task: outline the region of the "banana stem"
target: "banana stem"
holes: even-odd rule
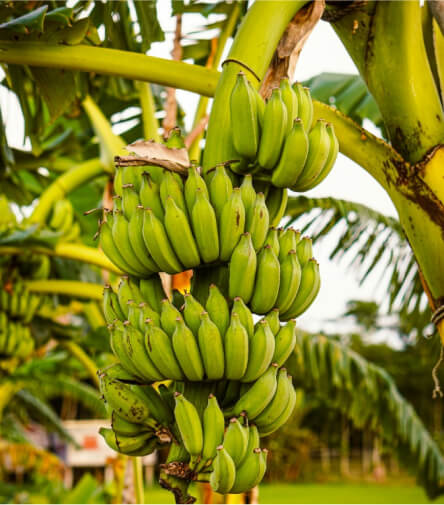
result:
[[[136,504],[144,504],[144,495],[143,476],[142,457],[132,457],[134,486]]]
[[[71,340],[69,341],[61,341],[59,345],[63,347],[69,351],[83,366],[88,373],[98,390],[100,386],[99,379],[97,373],[98,368],[94,362],[85,352],[80,346]]]
[[[98,249],[81,244],[69,243],[58,243],[53,250],[51,249],[39,246],[28,246],[24,247],[8,246],[0,246],[0,255],[17,255],[31,252],[75,260],[91,264],[115,273],[122,276],[122,272],[107,258],[103,252]]]
[[[39,201],[30,217],[30,221],[36,223],[44,223],[52,208],[54,202],[65,197],[69,193],[90,180],[105,173],[102,162],[97,158],[82,163],[71,169],[55,179],[55,181],[47,187],[40,197]]]
[[[139,91],[139,98],[142,111],[142,117],[144,137],[146,139],[151,139],[156,142],[160,142],[159,127],[158,121],[155,115],[156,111],[155,103],[150,84],[145,82],[137,82],[136,84]]]
[[[124,77],[129,79],[155,83],[186,90],[206,96],[212,96],[217,85],[218,73],[204,67],[165,59],[128,51],[83,45],[70,46],[50,44],[42,42],[17,42],[1,41],[0,46],[0,62],[12,64],[26,65],[49,68],[61,68],[67,70],[76,70]]]
[[[103,296],[103,286],[99,284],[88,283],[79,281],[48,279],[46,280],[40,280],[26,281],[25,284],[30,292],[34,292],[52,294],[57,294],[71,296],[78,298],[92,299],[101,301]]]

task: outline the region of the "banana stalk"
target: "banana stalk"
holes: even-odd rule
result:
[[[155,104],[150,84],[145,82],[137,82],[137,88],[139,91],[139,96],[142,112],[142,118],[144,137],[146,139],[152,139],[156,142],[160,142],[160,136],[158,132],[159,128],[159,124],[155,114],[156,111]]]
[[[24,283],[28,290],[31,292],[66,295],[78,298],[94,299],[95,300],[101,301],[103,297],[103,286],[99,284],[90,283],[78,281],[59,280],[53,279],[49,279],[45,280],[39,280],[27,281]]]

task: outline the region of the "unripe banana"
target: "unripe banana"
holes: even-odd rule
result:
[[[128,166],[121,169],[121,192],[116,192],[121,195],[123,194],[123,186],[125,185],[132,184],[137,192],[139,191],[141,183],[141,172],[139,167]]]
[[[143,237],[148,250],[154,261],[161,269],[163,271],[171,274],[183,271],[184,269],[180,263],[171,245],[163,223],[158,219],[155,216],[151,209],[147,209],[144,214],[143,231]]]
[[[313,114],[313,104],[311,98],[310,92],[308,88],[304,88],[301,83],[294,83],[292,87],[297,97],[298,103],[298,116],[302,121],[305,129],[308,133],[312,129]]]
[[[273,398],[268,405],[259,416],[255,418],[255,423],[260,431],[262,426],[265,426],[275,422],[283,413],[286,408],[290,398],[291,390],[293,387],[292,382],[288,380],[286,368],[280,368],[277,378],[277,386],[275,394]]]
[[[279,236],[278,231],[275,227],[270,227],[264,245],[270,245],[274,253],[277,257],[279,257],[280,249]]]
[[[215,458],[217,451],[217,447],[223,442],[224,434],[224,416],[222,411],[219,406],[217,399],[213,394],[209,394],[208,403],[203,414],[203,443],[201,464],[199,465],[201,468],[211,462]]]
[[[269,367],[271,363],[275,348],[275,339],[269,325],[268,321],[264,319],[259,324],[252,338],[250,338],[249,345],[249,352],[248,365],[245,374],[242,378],[242,382],[252,382],[259,378]]]
[[[258,161],[260,166],[267,170],[272,170],[278,162],[280,155],[287,127],[287,113],[286,108],[281,96],[281,90],[278,88],[274,88],[270,97],[265,106],[263,125],[258,154]]]
[[[256,425],[251,423],[245,428],[248,432],[248,443],[245,457],[244,458],[241,462],[242,466],[246,459],[249,454],[250,455],[253,450],[260,447],[260,438],[258,429]]]
[[[113,187],[115,194],[121,196],[122,194],[122,167],[116,167],[115,174],[114,173]]]
[[[219,227],[220,247],[220,259],[227,262],[230,258],[237,243],[245,228],[245,209],[242,200],[240,190],[239,188],[234,188],[231,196],[224,206],[220,219]]]
[[[172,337],[176,328],[176,319],[182,317],[179,311],[168,299],[164,299],[161,303],[162,307],[160,317],[160,323],[162,328],[168,335],[168,336]]]
[[[260,95],[259,91],[254,88],[253,87],[249,81],[249,84],[252,90],[256,100],[257,113],[259,128],[259,130],[262,130],[263,126],[265,110],[265,102],[261,95]]]
[[[271,247],[267,245],[263,248],[259,254],[257,264],[257,271],[254,292],[250,302],[252,311],[258,314],[264,314],[270,311],[275,305],[279,293],[280,277],[280,265],[278,260]]]
[[[147,302],[141,302],[138,306],[138,313],[139,317],[138,322],[138,326],[143,333],[145,330],[145,322],[147,318],[153,320],[154,324],[158,326],[160,325],[160,317],[158,313],[153,310]]]
[[[153,433],[150,432],[132,436],[127,436],[115,434],[116,441],[119,452],[125,454],[131,455],[136,451],[138,451],[145,446],[147,440],[153,439]]]
[[[293,127],[293,122],[298,116],[298,100],[296,95],[289,82],[288,78],[284,78],[280,80],[280,85],[282,100],[286,106],[287,116],[287,135]]]
[[[319,175],[326,164],[330,151],[331,141],[327,129],[327,123],[323,120],[319,119],[314,127],[309,134],[309,148],[307,157],[304,168],[297,180],[291,187],[292,190],[299,191],[299,187],[305,187],[312,184],[312,183]]]
[[[175,399],[176,405],[174,410],[174,414],[183,443],[187,451],[191,455],[190,468],[192,469],[195,467],[200,457],[203,447],[203,431],[201,421],[198,413],[194,405],[189,401],[180,393],[176,392],[175,395]]]
[[[233,380],[240,380],[244,375],[248,364],[249,344],[248,334],[247,331],[241,323],[238,314],[232,312],[230,325],[226,331],[224,339],[225,361],[225,378]]]
[[[180,128],[176,126],[170,130],[168,137],[166,141],[166,146],[171,149],[180,149],[185,147],[185,143]]]
[[[266,206],[264,194],[260,192],[257,195],[255,203],[252,210],[247,217],[246,226],[246,231],[250,233],[253,245],[255,250],[258,251],[263,245],[267,236],[269,228],[269,214],[267,206]]]
[[[263,458],[261,449],[257,447],[248,454],[241,466],[236,469],[236,477],[230,492],[234,494],[247,492],[248,491],[260,483],[266,471],[266,459]]]
[[[317,263],[314,259],[310,259],[308,263],[302,268],[301,281],[297,295],[290,308],[285,313],[281,314],[281,319],[286,320],[293,319],[308,309],[318,294],[320,287],[320,280],[319,267]]]
[[[187,216],[178,206],[171,196],[167,196],[165,206],[165,219],[164,223],[168,236],[176,254],[182,264],[187,268],[192,268],[200,265],[200,259],[196,243],[193,236]]]
[[[215,212],[208,198],[208,192],[205,193],[198,187],[194,196],[195,199],[192,210],[190,210],[191,220],[194,234],[201,258],[206,263],[210,263],[217,260],[219,256],[219,234],[217,224],[217,220]]]
[[[254,159],[257,152],[259,140],[259,133],[257,109],[257,100],[247,79],[243,72],[239,72],[237,76],[236,82],[231,94],[230,99],[231,127],[233,144],[236,151],[240,156],[250,159]]]
[[[224,436],[223,444],[225,449],[230,455],[236,467],[240,464],[246,453],[248,442],[248,432],[246,432],[240,423],[238,418],[235,417],[231,418],[227,429]]]
[[[156,326],[147,319],[147,329],[145,337],[145,346],[150,359],[155,363],[157,368],[163,376],[165,378],[176,380],[183,380],[184,376],[174,353],[172,343],[167,334],[160,328]]]
[[[139,279],[139,288],[141,295],[142,300],[148,303],[151,308],[156,312],[160,313],[161,309],[161,302],[166,296],[163,288],[161,279],[159,275],[154,275],[147,279]]]
[[[273,358],[273,362],[277,363],[280,367],[284,364],[294,350],[296,343],[296,320],[290,320],[287,324],[282,326],[279,331],[275,339],[275,350]]]
[[[293,228],[289,228],[282,231],[279,236],[279,243],[280,247],[279,252],[279,260],[281,263],[287,258],[288,254],[291,250],[296,250],[299,239],[298,234],[301,232],[296,232]]]
[[[210,485],[214,491],[224,494],[229,493],[235,481],[236,469],[235,465],[231,457],[221,444],[217,449],[217,454],[213,464],[213,470],[210,476]]]
[[[112,212],[117,210],[119,211],[123,211],[122,206],[122,196],[118,195],[114,195],[112,198],[113,202],[112,210],[104,209],[106,211]]]
[[[105,376],[110,379],[115,379],[122,382],[129,383],[137,383],[138,379],[127,371],[120,363],[115,363],[100,370],[96,373],[100,376]]]
[[[301,279],[301,268],[298,260],[296,251],[292,250],[288,254],[282,263],[280,263],[280,280],[279,293],[276,301],[276,305],[281,313],[286,312],[292,304],[298,292]]]
[[[113,306],[111,297],[111,293],[113,293],[111,286],[105,285],[103,293],[103,311],[105,319],[108,324],[112,323],[115,319],[124,319],[123,313],[121,318],[118,315],[118,314]],[[119,309],[120,312],[120,306]]]
[[[120,416],[113,410],[111,416],[111,423],[112,429],[117,435],[130,436],[135,436],[149,432],[152,433],[152,430],[147,426],[135,423],[131,423]]]
[[[190,381],[199,381],[203,380],[204,374],[204,370],[198,344],[193,333],[186,325],[182,318],[182,317],[176,319],[176,329],[173,335],[172,340],[173,348],[177,359],[186,377]]]
[[[249,222],[249,215],[252,211],[256,200],[256,192],[253,185],[253,179],[251,174],[244,175],[243,181],[240,187],[241,193],[242,201],[244,205],[246,216],[246,221]]]
[[[296,392],[291,383],[290,396],[285,408],[280,417],[273,422],[269,424],[262,427],[260,431],[260,436],[264,437],[274,432],[286,423],[292,414],[294,410],[296,403]],[[287,379],[291,382],[291,377]]]
[[[271,181],[274,186],[282,188],[292,187],[296,183],[304,168],[307,159],[309,148],[309,140],[302,123],[301,119],[296,119],[293,126],[290,131],[285,140],[283,150],[278,165],[273,171]]]
[[[247,232],[243,234],[233,252],[229,265],[229,295],[232,299],[238,296],[242,298],[245,303],[249,303],[254,291],[257,265],[257,256],[251,238],[251,234]]]
[[[145,209],[140,204],[136,209],[131,218],[128,225],[128,237],[133,250],[136,255],[139,262],[144,266],[146,270],[152,273],[159,271],[159,267],[152,258],[146,246],[142,234]]]
[[[251,386],[246,393],[241,396],[235,404],[233,408],[224,414],[227,415],[239,415],[243,412],[245,412],[249,420],[254,420],[266,407],[272,399],[275,393],[277,385],[276,375],[278,366],[276,364],[272,364],[268,370],[255,382]]]
[[[134,299],[135,297],[130,285],[128,276],[122,276],[120,282],[118,286],[117,293],[118,303],[121,311],[125,316],[124,320],[128,318],[128,301]]]
[[[151,208],[154,214],[159,220],[163,221],[164,217],[164,211],[160,196],[160,189],[159,185],[154,182],[151,177],[149,173],[145,172],[142,175],[142,182],[139,195],[141,205],[145,208]]]
[[[142,386],[135,385],[130,388],[136,393],[140,395],[148,405],[151,415],[161,426],[171,426],[174,422],[174,418],[173,409],[167,404],[152,385]]]
[[[215,284],[211,284],[209,288],[209,294],[208,298],[206,302],[206,309],[212,321],[216,324],[222,337],[224,336],[229,325],[230,321],[230,316],[228,304],[225,298]]]
[[[139,323],[139,317],[140,313],[138,305],[133,301],[135,300],[129,300],[128,303],[128,317],[127,321],[124,321],[124,325],[129,322],[131,326],[139,330],[140,332]]]
[[[124,184],[122,187],[123,191],[122,198],[122,210],[125,217],[128,222],[135,212],[137,207],[140,203],[138,194],[134,189],[134,184]]]
[[[113,450],[117,452],[119,451],[116,440],[116,434],[112,429],[101,427],[99,430],[99,434],[103,437],[107,445]]]
[[[296,248],[297,256],[301,268],[303,268],[313,256],[312,243],[311,238],[307,237],[303,237],[298,243]]]
[[[177,178],[173,174],[173,173],[165,169],[164,174],[162,181],[160,185],[160,196],[162,204],[164,209],[166,209],[167,202],[167,198],[170,196],[174,201],[177,206],[181,209],[183,213],[187,216],[187,212],[185,200],[183,193],[183,189]]]
[[[201,313],[205,312],[205,308],[189,293],[184,293],[184,305],[183,314],[187,325],[195,335],[197,335],[201,322]]]
[[[238,314],[241,323],[247,331],[250,341],[253,336],[255,330],[254,325],[253,315],[242,299],[239,297],[235,297],[232,309],[232,313]]]
[[[119,359],[121,364],[128,373],[140,380],[143,380],[140,376],[138,371],[129,357],[126,350],[126,346],[124,340],[124,331],[122,322],[117,322],[112,325],[109,325],[108,328],[110,332],[110,342],[111,348],[115,356]]]
[[[333,125],[331,123],[327,123],[327,132],[329,136],[330,140],[330,144],[329,153],[326,161],[324,166],[316,178],[309,183],[305,185],[300,185],[298,191],[307,191],[313,188],[319,184],[327,177],[331,170],[336,160],[339,149],[339,145],[338,140],[335,134]]]
[[[208,191],[207,186],[204,180],[198,172],[197,168],[192,164],[188,171],[186,182],[185,180],[184,191],[186,204],[188,211],[190,217],[196,200],[198,190],[209,201],[209,195]]]
[[[223,340],[218,328],[215,323],[211,321],[207,312],[203,312],[201,315],[201,323],[198,332],[198,338],[200,351],[205,370],[206,377],[210,380],[221,380],[224,376],[224,353]],[[214,448],[219,445],[219,441]]]
[[[269,313],[264,316],[262,320],[267,321],[272,332],[275,337],[278,333],[280,329],[279,309],[277,308],[273,308]],[[256,324],[260,323],[261,319],[260,321]],[[274,359],[273,362],[275,362]]]
[[[287,205],[288,199],[288,192],[286,188],[277,188],[271,185],[270,187],[266,201],[266,204],[268,209],[270,226],[278,226],[285,213]]]
[[[215,211],[218,222],[219,223],[224,206],[230,199],[232,194],[233,188],[231,180],[226,171],[225,167],[222,165],[218,165],[215,170],[215,173],[210,182],[209,187],[210,201]]]

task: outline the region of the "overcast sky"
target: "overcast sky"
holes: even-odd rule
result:
[[[348,330],[352,327],[343,323],[339,325],[332,320],[345,311],[346,303],[349,299],[375,300],[381,303],[387,293],[377,290],[379,275],[374,275],[374,281],[369,282],[363,287],[359,287],[354,273],[328,259],[328,254],[331,249],[331,242],[326,241],[315,246],[315,256],[320,264],[322,283],[320,292],[315,302],[306,313],[299,318],[299,326],[314,331],[333,331]],[[389,198],[383,189],[361,168],[340,154],[331,175],[315,189],[305,194],[309,196],[330,196],[352,200],[363,203],[383,213],[395,216],[396,212]],[[296,69],[295,80],[304,80],[322,72],[357,73],[356,68],[336,35],[328,23],[320,22],[310,36],[302,52]],[[22,146],[23,126],[14,97],[2,91],[0,95],[0,101],[10,143],[15,146]],[[171,16],[170,0],[158,2],[161,26],[167,33],[167,41],[153,44],[149,54],[164,57],[169,57],[172,45],[172,34],[176,22]],[[198,97],[190,92],[178,91],[178,98],[187,115],[186,121],[187,127],[191,124]],[[186,34],[202,25],[202,18],[197,15],[185,15],[182,28]],[[388,338],[387,334],[378,338]]]

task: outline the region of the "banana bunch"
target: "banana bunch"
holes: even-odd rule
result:
[[[222,493],[241,493],[247,491],[259,483],[265,474],[266,466],[267,450],[260,450],[260,443],[259,432],[256,426],[252,424],[248,425],[248,419],[244,416],[234,417],[230,419],[226,429],[224,414],[219,405],[217,399],[213,394],[209,394],[208,403],[201,416],[193,403],[186,399],[183,394],[176,392],[174,413],[181,440],[190,457],[189,467],[196,472],[198,479],[209,480],[213,490]]]
[[[287,188],[301,192],[309,190],[316,186],[329,174],[337,157],[339,145],[332,125],[320,118],[312,128],[313,116],[313,106],[309,89],[296,82],[292,87],[287,79],[282,79],[279,87],[274,88],[268,101],[264,103],[261,97],[248,80],[243,72],[240,71],[230,97],[231,128],[233,146],[241,159],[240,163],[233,165],[233,170],[239,173],[249,171],[267,178],[276,188]]]
[[[115,294],[109,286],[105,287],[104,300],[104,312],[109,324],[112,349],[126,371],[143,382],[161,381],[166,379],[194,381],[213,381],[225,379],[253,382],[265,372],[272,362],[283,365],[294,347],[296,336],[296,322],[291,321],[281,327],[278,310],[273,310],[254,325],[252,313],[240,297],[236,297],[230,311],[227,301],[215,284],[210,287],[205,308],[189,292],[184,295],[184,304],[181,311],[165,297],[162,301],[159,313],[146,300],[138,304],[132,297],[130,281],[124,278]]]
[[[74,210],[71,202],[67,199],[62,199],[56,201],[52,209],[51,216],[48,224],[51,229],[60,233],[60,241],[65,242],[74,242],[80,235],[81,231],[79,223],[75,221]]]
[[[11,320],[5,312],[0,311],[0,355],[8,357],[16,357],[20,359],[26,358],[34,350],[34,343],[29,326],[20,321]]]
[[[174,421],[174,417],[171,403],[166,399],[153,387],[149,385],[131,384],[124,382],[125,380],[134,381],[120,365],[113,365],[99,372],[101,391],[110,413],[111,419],[111,428],[101,428],[100,433],[109,447],[118,452],[132,456],[141,456],[152,453],[165,439],[170,440],[171,436],[169,431]]]
[[[0,311],[7,313],[8,317],[19,320],[24,324],[29,324],[36,312],[40,307],[45,298],[38,294],[29,292],[21,280],[17,280],[12,284],[8,282],[2,284],[0,291]]]
[[[208,185],[200,175],[196,167],[191,166],[184,182],[177,173],[164,170],[159,185],[149,173],[137,171],[134,167],[123,167],[121,181],[133,181],[121,184],[121,193],[114,197],[113,211],[106,210],[100,225],[100,241],[102,249],[112,262],[124,272],[140,278],[147,278],[160,271],[172,274],[207,264],[228,261],[243,232],[250,232],[256,251],[262,247],[270,225],[278,224],[284,213],[287,201],[286,189],[271,192],[267,200],[263,192],[256,192],[250,175],[246,175],[238,187],[234,187],[225,167],[221,164],[215,170]]]
[[[279,311],[279,316],[282,321],[293,319],[301,314],[309,307],[316,297],[320,287],[319,265],[312,257],[312,241],[307,237],[301,238],[300,233],[290,228],[285,230],[281,229],[270,228],[266,237],[263,247],[257,253],[252,240],[252,235],[248,232],[243,234],[233,252],[229,264],[228,293],[230,298],[241,297],[243,301],[249,305],[255,314],[264,314],[276,307]]]

